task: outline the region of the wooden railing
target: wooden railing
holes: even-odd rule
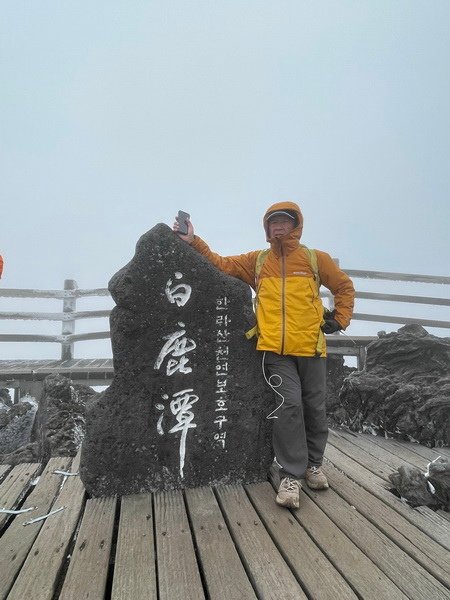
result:
[[[74,280],[66,280],[63,290],[0,289],[0,298],[45,298],[62,300],[62,312],[0,312],[0,319],[60,321],[62,325],[60,335],[21,334],[0,334],[0,342],[53,342],[61,345],[61,360],[68,360],[74,357],[74,344],[80,341],[106,339],[110,337],[110,330],[75,334],[75,322],[80,319],[108,317],[111,310],[99,310],[77,311],[76,306],[77,299],[92,296],[97,297],[110,295],[107,288],[91,289],[79,289]],[[354,270],[344,270],[353,279],[388,280],[393,281],[426,283],[431,284],[450,285],[450,277]],[[359,291],[357,286],[356,299],[362,299],[436,306],[450,306],[450,298],[392,294]],[[404,324],[417,323],[426,327],[450,329],[450,321],[411,317],[361,313],[355,312],[352,320],[372,322]],[[351,354],[361,357],[360,348],[366,346],[373,337],[348,336],[349,343],[337,336],[333,336],[336,340],[330,345],[335,347],[335,351],[341,354]],[[332,296],[326,291],[321,295],[326,298]]]
[[[450,277],[384,272],[353,270],[344,270],[353,279],[390,280],[390,281],[433,284],[450,285]],[[356,299],[368,299],[373,300],[404,303],[423,304],[438,306],[450,306],[450,298],[389,294],[385,294],[369,292],[363,292],[357,290],[355,295]],[[444,328],[450,328],[450,321],[445,321],[430,319],[381,315],[365,314],[356,312],[351,319],[366,321],[401,324],[416,323],[425,327]]]
[[[4,289],[0,289],[0,297],[17,298],[36,298],[58,299],[62,300],[62,312],[0,312],[0,319],[60,321],[62,326],[60,335],[20,334],[0,334],[0,342],[52,342],[61,344],[61,360],[69,360],[73,358],[74,343],[78,341],[106,339],[110,337],[110,331],[82,333],[84,334],[75,334],[75,322],[80,319],[109,317],[111,310],[100,310],[76,311],[76,299],[87,297],[93,297],[110,296],[109,290],[105,288],[93,289],[79,289],[74,280],[65,280],[63,290]]]

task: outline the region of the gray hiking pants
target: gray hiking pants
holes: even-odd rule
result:
[[[280,477],[289,476],[297,479],[303,477],[308,466],[321,466],[328,435],[328,427],[326,413],[326,358],[316,357],[299,357],[265,352],[264,363],[267,377],[277,393],[275,397],[278,405],[282,400],[278,393],[284,398],[282,405],[273,415],[279,418],[273,419],[273,447],[276,460],[280,467]]]

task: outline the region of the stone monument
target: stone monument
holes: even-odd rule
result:
[[[254,325],[250,288],[242,282],[219,271],[162,223],[139,238],[134,258],[111,278],[109,288],[116,304],[110,319],[115,375],[111,386],[101,395],[90,400],[87,405],[86,435],[83,443],[80,473],[87,490],[94,497],[220,484],[253,482],[265,480],[272,458],[270,422],[266,417],[274,409],[271,390],[265,384],[261,370],[261,358],[255,349],[255,342],[246,340],[244,333]]]

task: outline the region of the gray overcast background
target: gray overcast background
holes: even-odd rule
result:
[[[110,277],[132,257],[138,237],[159,222],[171,223],[179,207],[191,213],[196,232],[221,254],[233,254],[266,247],[260,219],[268,204],[288,198],[301,204],[305,220],[303,242],[338,257],[343,268],[449,275],[449,209],[450,1],[300,1],[230,0],[226,2],[177,0],[116,2],[30,1],[0,2],[1,14],[1,227],[0,250],[6,261],[2,287],[59,289],[66,278],[74,278],[81,288],[106,287]],[[58,357],[58,345],[0,344],[0,358]],[[2,321],[1,332],[60,333],[60,323]],[[363,284],[355,282],[360,289],[444,296],[443,286],[395,288],[389,283]],[[44,303],[1,299],[0,310],[58,310],[61,303],[51,300]],[[76,356],[109,356],[109,342],[76,344]],[[412,306],[358,305],[358,311],[415,314]],[[398,327],[354,322],[348,331],[360,334]],[[421,306],[417,315],[448,320],[448,311]],[[77,332],[107,329],[107,321],[77,322]],[[79,310],[112,305],[105,300],[79,300]]]

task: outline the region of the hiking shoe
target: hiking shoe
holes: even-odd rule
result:
[[[281,506],[287,507],[298,508],[299,506],[299,492],[301,488],[301,484],[298,480],[288,477],[284,477],[281,481],[276,499],[276,503]]]
[[[305,476],[306,483],[308,487],[315,490],[328,489],[329,485],[326,477],[322,471],[320,466],[312,466],[307,469]]]

